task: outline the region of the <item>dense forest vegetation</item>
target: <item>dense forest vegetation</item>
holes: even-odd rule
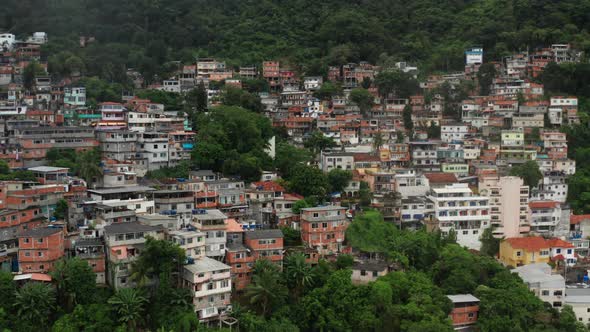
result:
[[[215,56],[225,60],[231,65],[256,64],[269,59],[279,59],[293,68],[309,74],[323,74],[328,66],[362,60],[379,63],[403,60],[418,63],[424,72],[462,69],[464,49],[475,45],[484,46],[487,61],[498,59],[512,51],[530,49],[558,42],[568,42],[585,51],[590,51],[590,0],[448,0],[444,1],[426,0],[413,1],[407,0],[384,1],[376,0],[348,1],[338,0],[318,1],[298,0],[285,1],[275,0],[252,1],[232,0],[223,1],[199,0],[5,0],[0,18],[0,28],[23,36],[35,31],[46,31],[51,39],[45,50],[53,56],[53,68],[57,71],[65,66],[81,67],[90,75],[121,82],[125,80],[125,67],[140,69],[148,81],[158,74],[163,76],[176,65],[168,61],[192,61],[195,56]],[[83,49],[79,49],[78,38],[82,36],[95,36],[98,41]]]

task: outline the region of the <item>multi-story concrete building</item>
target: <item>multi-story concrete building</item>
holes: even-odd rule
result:
[[[167,134],[155,132],[144,132],[139,135],[137,142],[138,146],[137,150],[142,159],[141,163],[145,165],[148,171],[159,169],[163,167],[169,166],[169,158],[168,154],[169,150],[168,148],[169,140]]]
[[[193,229],[185,228],[180,230],[168,232],[168,239],[174,243],[178,244],[186,253],[186,257],[193,260],[197,260],[205,257],[205,238],[206,234]]]
[[[96,282],[99,284],[105,284],[106,280],[106,265],[105,244],[98,238],[80,238],[75,242],[74,247],[75,256],[87,262],[96,274]]]
[[[441,126],[441,140],[445,142],[450,143],[456,141],[463,141],[469,134],[469,125],[462,123],[456,123],[454,124],[446,124]]]
[[[490,176],[481,176],[479,182],[479,195],[489,198],[491,224],[493,235],[500,238],[505,237],[516,237],[525,236],[530,231],[529,214],[529,187],[524,184],[522,179],[518,177],[500,177],[494,175]]]
[[[443,234],[448,234],[452,229],[456,234],[458,243],[471,249],[479,250],[481,245],[479,239],[484,229],[490,226],[489,201],[488,197],[479,196],[474,194],[467,184],[458,183],[439,188],[434,188],[428,193],[428,197],[434,204],[435,213],[434,216],[434,228],[441,230]]]
[[[159,190],[153,192],[153,197],[155,204],[155,213],[174,215],[184,224],[188,225],[192,219],[192,212],[195,206],[195,201],[194,192],[186,190]]]
[[[531,291],[540,299],[544,302],[550,304],[555,309],[560,310],[564,303],[565,298],[565,280],[563,276],[553,272],[551,266],[546,263],[533,263],[527,265],[516,267],[512,270],[513,273],[517,273],[528,286]]]
[[[546,201],[531,201],[529,205],[531,213],[531,218],[530,223],[531,229],[531,233],[549,236],[559,236],[568,234],[569,218],[563,221],[562,205],[556,201],[544,200]]]
[[[86,102],[86,87],[64,87],[64,104],[67,106],[76,107],[81,106],[85,106]]]
[[[346,217],[346,208],[338,206],[322,206],[324,207],[305,208],[301,210],[301,220],[300,220],[302,240],[305,245],[311,248],[315,248],[320,254],[327,254],[340,252],[343,247],[344,235],[349,223]]]
[[[414,168],[424,171],[440,171],[440,164],[437,155],[437,150],[441,143],[440,141],[418,141],[414,142],[410,142],[411,157]]]
[[[133,160],[136,156],[138,135],[136,132],[126,131],[116,131],[106,130],[97,132],[97,138],[100,143],[100,147],[104,158],[122,161]]]
[[[47,151],[52,148],[70,149],[74,149],[78,151],[90,150],[100,145],[94,136],[94,129],[85,127],[53,127],[45,126],[43,127],[32,127],[20,129],[9,140],[10,144],[19,144],[19,158],[22,159],[25,167],[30,167],[44,165]]]
[[[230,308],[231,300],[232,284],[231,279],[230,266],[213,259],[207,257],[203,257],[192,264],[186,265],[183,268],[181,285],[190,290],[193,297],[193,301],[194,309],[197,314],[200,321],[204,322],[214,320]]]
[[[552,171],[548,172],[545,172],[542,181],[539,185],[538,190],[532,191],[532,197],[537,200],[552,200],[557,201],[561,203],[565,203],[567,198],[568,189],[567,178],[568,175],[564,172],[560,171]]]
[[[205,252],[207,257],[214,258],[221,261],[225,255],[227,238],[226,229],[226,222],[227,216],[219,210],[214,209],[204,210],[199,209],[196,214],[193,215],[193,225],[201,232],[205,233],[206,237],[205,242],[206,247]]]
[[[410,196],[401,200],[402,205],[401,208],[401,223],[404,228],[418,228],[423,225],[424,220],[430,219],[434,211],[434,204],[430,200],[423,196]]]
[[[133,222],[123,222],[110,225],[104,227],[104,236],[107,249],[107,257],[108,261],[107,270],[108,270],[107,279],[110,286],[116,289],[136,286],[136,282],[130,278],[132,271],[131,271],[133,262],[136,261],[144,247],[147,235],[160,240],[163,238],[163,228],[144,225]]]
[[[238,242],[228,243],[228,253],[226,259],[226,263],[231,266],[233,287],[237,290],[243,290],[250,282],[254,263],[259,259],[266,259],[282,267],[283,255],[283,233],[279,230],[256,230],[243,232],[244,237],[243,242]]]
[[[321,167],[322,171],[327,172],[333,169],[354,170],[354,154],[345,152],[330,152],[328,153],[323,153],[321,157]]]
[[[19,247],[18,258],[20,271],[24,273],[31,273],[35,272],[46,273],[52,270],[55,263],[65,255],[64,234],[64,229],[61,227],[43,227],[34,229],[28,230],[18,235],[19,243]]]

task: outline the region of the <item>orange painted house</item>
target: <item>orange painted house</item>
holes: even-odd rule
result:
[[[342,243],[344,240],[346,229],[349,223],[345,216],[346,208],[338,206],[321,206],[319,207],[301,209],[301,216],[300,223],[302,240],[305,245],[310,248],[314,248],[321,254],[330,254],[340,252],[343,247]]]

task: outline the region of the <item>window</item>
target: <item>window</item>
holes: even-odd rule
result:
[[[43,238],[40,238],[36,241],[39,243],[43,243]]]
[[[568,249],[567,252],[567,254],[572,254],[572,249]]]
[[[366,271],[365,270],[361,270],[360,272],[361,276],[366,276]]]
[[[311,228],[315,229],[318,228],[318,224],[316,223],[312,223],[311,226]]]
[[[25,243],[29,243],[29,238],[24,238],[23,241]]]
[[[522,253],[519,251],[517,251],[516,254],[517,257],[521,257]]]
[[[543,290],[542,293],[543,296],[549,296],[550,292],[547,290]]]
[[[557,254],[561,254],[561,249],[559,248],[557,248],[556,251]]]
[[[560,307],[562,306],[562,302],[553,302],[553,307]]]
[[[328,227],[328,223],[324,222],[323,224],[322,222],[322,228],[327,228]]]
[[[560,290],[556,290],[558,291],[554,291],[553,295],[556,296],[562,296],[562,291]]]
[[[43,252],[38,252],[37,255],[39,257],[43,257]]]
[[[540,255],[543,256],[547,256],[549,255],[549,251],[547,250],[541,250]]]
[[[25,256],[28,257],[30,257],[30,252],[26,251],[28,252],[25,252]]]
[[[475,317],[474,316],[474,313],[468,313],[468,317],[471,318]]]

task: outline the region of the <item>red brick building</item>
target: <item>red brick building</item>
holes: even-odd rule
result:
[[[349,223],[346,217],[346,208],[338,206],[324,206],[322,207],[306,208],[301,210],[301,218],[300,223],[302,240],[305,245],[310,248],[315,248],[319,253],[324,255],[336,253],[341,251],[343,247],[342,243],[344,240],[346,229]]]
[[[64,229],[56,227],[44,227],[25,231],[18,236],[19,242],[18,258],[20,270],[25,273],[39,272],[44,273],[51,271],[55,262],[64,256]]]
[[[455,330],[467,328],[469,326],[474,325],[477,321],[478,317],[479,305],[479,299],[470,294],[460,294],[458,295],[449,295],[447,296],[453,304],[453,308],[448,318],[451,318],[453,326]]]
[[[262,230],[248,231],[244,233],[244,243],[235,243],[228,244],[228,250],[226,256],[226,263],[231,266],[232,281],[236,290],[242,290],[250,283],[253,265],[259,259],[266,259],[282,267],[283,255],[283,235],[281,231],[276,229],[270,229],[268,230]]]

